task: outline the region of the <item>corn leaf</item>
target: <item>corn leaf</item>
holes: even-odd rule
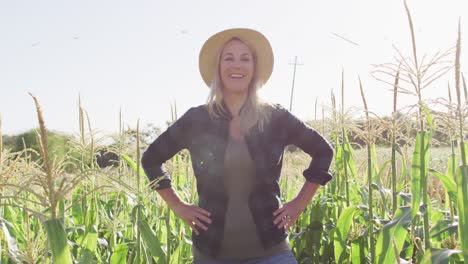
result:
[[[125,244],[117,244],[116,246],[115,244],[114,251],[110,259],[110,264],[126,264],[127,255],[129,247]]]
[[[354,214],[358,209],[354,205],[347,208],[343,211],[338,219],[335,231],[334,241],[335,251],[335,258],[337,263],[343,263],[348,261],[347,242],[348,235],[353,219]]]
[[[128,155],[124,154],[120,154],[120,155],[131,168],[136,172],[137,168],[137,163],[131,159]],[[139,175],[147,177],[146,176],[146,175],[140,164],[139,169]]]
[[[51,219],[44,222],[45,227],[50,247],[52,251],[53,263],[72,264],[72,260],[67,241],[67,235],[63,224],[63,220],[55,218],[56,219]]]
[[[430,264],[434,263],[441,264],[448,264],[451,256],[455,254],[459,254],[461,252],[460,250],[440,249],[429,249],[431,250],[427,250],[421,262],[423,264]]]
[[[377,238],[376,249],[376,263],[396,263],[396,259],[400,257],[394,253],[394,249],[393,240],[396,244],[396,249],[399,253],[401,251],[407,234],[408,233],[406,228],[411,222],[411,209],[408,207],[401,207],[396,211],[395,218],[391,221],[384,225],[382,229],[381,229]]]
[[[466,261],[468,257],[468,198],[468,166],[463,166],[463,165],[459,167],[458,174],[458,190],[457,195],[458,197],[459,228],[459,234],[461,237],[460,242],[461,240],[461,248]]]
[[[140,230],[143,241],[148,249],[151,255],[152,256],[157,258],[157,263],[166,263],[166,254],[163,250],[160,242],[147,222],[143,220],[138,220],[137,224],[139,229]]]
[[[418,132],[416,139],[416,143],[414,149],[412,160],[411,180],[412,202],[412,218],[414,218],[419,210],[422,197],[422,192],[421,188],[423,185],[424,178],[421,178],[421,171],[425,175],[427,175],[427,168],[429,152],[428,150],[429,146],[429,137],[428,133],[424,132]],[[424,155],[425,164],[423,168],[421,162],[421,155]],[[424,144],[424,149],[423,153],[421,153],[421,144]]]
[[[9,256],[13,261],[17,263],[21,263],[20,258],[20,252],[18,248],[18,243],[16,238],[10,234],[9,228],[6,226],[8,226],[12,229],[14,228],[12,224],[3,219],[0,219],[0,227],[3,232],[5,239]]]
[[[98,235],[97,231],[94,227],[93,230],[88,231],[85,236],[82,243],[82,249],[80,261],[79,263],[81,264],[94,263],[96,262],[94,258],[95,254],[96,256],[96,251]]]
[[[457,187],[453,179],[447,175],[445,175],[433,169],[429,169],[430,172],[436,177],[440,180],[448,194],[451,200],[456,204],[457,198]]]

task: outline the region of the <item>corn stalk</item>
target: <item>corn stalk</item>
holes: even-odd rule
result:
[[[343,166],[345,190],[346,206],[349,207],[350,205],[349,182],[348,175],[348,162],[347,153],[345,152],[346,148],[347,140],[346,132],[344,122],[345,117],[344,104],[344,70],[342,70],[342,76],[341,91],[342,95],[341,114],[340,120],[341,119],[342,136],[341,145],[343,156]]]
[[[55,186],[55,180],[56,176],[54,173],[53,164],[50,160],[49,155],[47,135],[41,108],[37,98],[30,94],[32,96],[36,106],[40,129],[40,135],[38,132],[37,136],[39,147],[43,163],[45,174],[45,181],[42,186],[48,197],[49,207],[51,214],[49,219],[44,222],[44,224],[47,234],[48,239],[52,252],[54,263],[63,263],[65,264],[72,263],[72,259],[70,253],[67,241],[67,236],[63,222],[63,219],[57,218],[57,207],[61,197],[65,193],[61,193],[63,187],[65,186],[63,180],[58,189]]]
[[[399,93],[409,94],[417,97],[417,112],[419,125],[417,143],[417,149],[415,148],[413,155],[411,182],[412,196],[412,211],[413,223],[411,233],[414,239],[414,231],[419,224],[415,218],[420,208],[423,222],[424,242],[424,249],[430,249],[431,245],[431,239],[429,231],[429,215],[428,211],[427,182],[427,165],[431,135],[431,131],[426,129],[425,119],[430,120],[430,112],[425,105],[422,95],[422,91],[427,88],[450,70],[454,66],[446,58],[453,52],[453,48],[443,52],[437,52],[431,57],[424,55],[420,61],[417,52],[416,39],[411,14],[405,0],[404,5],[407,15],[411,38],[412,52],[412,58],[410,59],[403,55],[400,50],[394,47],[398,54],[397,59],[397,63],[388,63],[377,65],[372,74],[376,79],[395,87],[395,79],[398,72],[399,80],[397,87]],[[392,76],[392,81],[387,80]]]
[[[398,127],[397,126],[397,103],[398,87],[399,75],[400,71],[398,68],[395,78],[394,90],[393,97],[393,107],[392,120],[392,124],[391,131],[392,129],[391,147],[392,145],[391,154],[391,161],[392,183],[391,181],[392,189],[392,214],[395,215],[397,208],[397,197],[398,193],[397,193],[396,162],[396,155],[397,149],[396,136]]]
[[[458,35],[456,48],[455,65],[455,79],[457,98],[457,114],[459,121],[459,132],[460,142],[459,146],[461,155],[461,165],[458,171],[458,190],[457,194],[458,198],[459,224],[459,234],[461,238],[461,247],[465,262],[468,261],[468,236],[466,232],[468,229],[468,169],[466,157],[467,146],[465,145],[464,138],[464,116],[462,110],[460,80],[460,64],[461,42],[461,26],[459,20],[458,29]],[[466,90],[466,86],[464,82],[465,91]]]
[[[359,77],[359,81],[361,96],[363,101],[365,112],[366,121],[365,125],[366,133],[367,157],[367,164],[368,196],[369,223],[368,232],[369,236],[370,254],[370,263],[375,263],[375,254],[374,231],[374,223],[373,204],[372,181],[372,174],[373,170],[372,166],[372,144],[370,127],[370,123],[369,112],[366,100],[363,89],[362,83]]]
[[[137,170],[136,168],[137,190],[137,207],[136,222],[138,226],[142,218],[141,211],[143,204],[140,185],[140,180],[141,176],[139,172],[140,170],[140,159],[141,161],[140,152],[140,141],[139,124],[139,120],[137,121],[136,136],[136,160],[137,160],[136,164]],[[137,256],[137,263],[141,263],[143,259],[142,260],[143,253],[142,255],[141,234],[139,226],[136,230],[136,244],[137,248],[136,252]]]

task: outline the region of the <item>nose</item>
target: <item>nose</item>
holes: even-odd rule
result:
[[[242,62],[239,60],[237,60],[233,62],[232,67],[232,68],[236,69],[240,69],[242,65]]]

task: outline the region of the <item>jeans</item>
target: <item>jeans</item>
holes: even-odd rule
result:
[[[296,264],[298,263],[294,256],[291,252],[286,252],[278,255],[265,257],[247,259],[245,260],[218,260],[206,261],[202,261],[196,258],[194,258],[194,264]]]

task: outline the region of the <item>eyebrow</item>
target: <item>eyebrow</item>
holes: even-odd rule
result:
[[[234,56],[234,54],[230,52],[226,53],[223,55],[223,57],[229,55]],[[245,53],[241,54],[241,56],[250,56],[250,54],[248,53]]]

